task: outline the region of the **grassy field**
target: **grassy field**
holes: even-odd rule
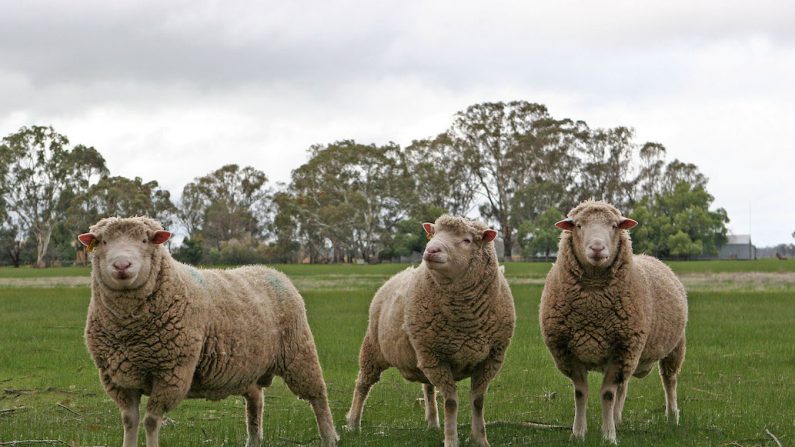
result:
[[[679,396],[683,422],[677,427],[665,424],[663,391],[656,374],[631,383],[623,425],[618,429],[621,446],[776,446],[767,429],[785,445],[795,445],[795,291],[791,290],[691,291],[687,359],[680,379]],[[116,446],[121,444],[121,424],[115,404],[102,392],[95,370],[83,344],[82,333],[89,293],[87,287],[16,288],[0,288],[0,445],[13,440],[56,439],[70,446]],[[356,357],[366,325],[368,302],[382,279],[405,265],[355,266],[281,266],[302,288],[329,389],[331,405],[343,446],[400,445],[441,446],[442,432],[424,429],[420,385],[404,382],[394,370],[388,371],[372,391],[364,413],[362,433],[350,434],[342,429],[357,370]],[[529,421],[568,426],[573,418],[573,398],[569,382],[556,371],[539,335],[537,316],[541,285],[515,284],[513,288],[519,321],[505,367],[491,387],[485,404],[491,445],[600,445],[599,374],[592,374],[588,419],[589,431],[585,443],[571,444],[568,429],[539,429],[521,425]],[[235,397],[219,402],[189,399],[168,415],[173,421],[160,431],[163,446],[242,446],[245,442],[243,399]],[[297,401],[278,378],[266,392],[265,433],[267,445],[316,445],[318,437],[310,407],[305,402]],[[678,272],[738,272],[756,268],[768,272],[778,269],[777,262],[723,262],[673,264]],[[546,264],[507,264],[509,277],[544,277]],[[469,433],[469,410],[465,404],[459,416],[461,440]],[[460,401],[468,402],[468,381],[459,382]],[[18,269],[33,277],[49,270]],[[347,281],[348,276],[367,277],[366,281]],[[77,275],[78,269],[65,269]]]

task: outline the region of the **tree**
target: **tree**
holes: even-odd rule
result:
[[[518,235],[518,239],[523,249],[523,255],[526,257],[532,257],[539,253],[544,253],[544,257],[545,261],[549,259],[550,252],[554,251],[558,244],[560,237],[560,231],[553,225],[565,215],[560,210],[554,207],[550,207],[536,218],[534,221],[525,221],[519,228]]]
[[[128,217],[141,215],[151,217],[159,221],[167,228],[171,226],[176,208],[171,201],[169,192],[160,188],[158,182],[154,180],[144,183],[140,177],[130,179],[120,176],[104,176],[83,194],[75,198],[69,214],[72,221],[83,224],[90,224],[102,218],[111,216]]]
[[[726,224],[729,220],[725,210],[721,208],[710,212],[709,207],[714,199],[701,185],[694,186],[682,180],[670,191],[664,192],[653,197],[646,197],[641,200],[631,216],[641,224],[632,233],[634,252],[649,253],[659,257],[667,257],[688,258],[704,254],[716,254],[720,246],[726,242]]]
[[[612,129],[596,129],[588,132],[583,149],[583,157],[580,169],[579,193],[579,201],[590,199],[605,200],[620,209],[628,209],[634,181],[631,177],[632,161],[634,151],[633,134],[631,129],[624,127],[617,127]]]
[[[263,172],[251,167],[240,168],[237,164],[228,164],[184,186],[182,197],[178,211],[178,216],[188,231],[189,237],[193,238],[200,234],[204,241],[217,249],[221,249],[221,242],[249,237],[259,242],[264,236],[268,221],[268,208],[270,192],[267,186],[267,177]]]
[[[454,144],[449,134],[444,133],[432,139],[416,140],[404,150],[407,176],[412,182],[403,200],[410,215],[416,218],[424,214],[430,209],[440,209],[452,215],[467,215],[472,208],[479,182],[467,164],[462,152]]]
[[[378,251],[383,245],[385,235],[406,215],[405,205],[401,199],[408,187],[410,179],[402,163],[399,147],[393,144],[381,146],[359,144],[350,139],[323,146],[312,146],[309,161],[294,171],[290,188],[294,195],[300,222],[300,232],[310,245],[310,258],[313,250],[322,250],[325,239],[331,244],[333,261],[342,262],[346,257],[350,262],[357,253],[367,262],[377,259]]]
[[[4,137],[0,146],[0,171],[3,175],[2,183],[14,186],[7,189],[4,194],[6,211],[17,218],[24,232],[30,231],[35,237],[37,246],[36,253],[36,267],[45,267],[45,258],[54,226],[63,219],[72,199],[88,189],[94,178],[107,172],[104,159],[94,148],[78,145],[70,149],[67,137],[56,132],[52,127],[33,126],[21,128],[18,132]]]
[[[536,184],[551,180],[550,176],[558,176],[553,180],[567,184],[575,173],[569,165],[576,162],[574,152],[575,142],[581,138],[579,132],[585,123],[568,120],[555,120],[549,114],[545,106],[523,101],[476,104],[457,114],[449,131],[450,138],[461,152],[465,163],[472,171],[479,184],[479,191],[487,200],[480,210],[482,216],[499,223],[505,249],[505,258],[510,258],[514,237],[516,193],[531,184]]]

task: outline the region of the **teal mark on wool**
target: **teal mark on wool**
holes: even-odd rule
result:
[[[282,277],[277,272],[271,271],[266,272],[265,280],[275,292],[282,294],[288,292],[288,288]]]
[[[194,279],[199,285],[204,286],[205,282],[203,277],[201,273],[195,267],[189,266],[185,266],[185,267]]]

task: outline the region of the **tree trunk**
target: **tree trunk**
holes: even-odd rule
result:
[[[35,266],[37,268],[42,268],[46,267],[46,263],[45,258],[50,240],[51,232],[52,234],[52,225],[46,225],[45,228],[36,230],[37,246],[37,260]]]
[[[512,252],[512,228],[510,224],[503,224],[502,227],[503,232],[504,254],[504,259],[506,262],[511,260]]]

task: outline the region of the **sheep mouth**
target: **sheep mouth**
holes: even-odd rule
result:
[[[430,254],[426,253],[423,257],[423,260],[427,262],[425,263],[431,264],[435,264],[439,265],[443,264],[447,262],[447,258],[445,255],[441,254]]]

